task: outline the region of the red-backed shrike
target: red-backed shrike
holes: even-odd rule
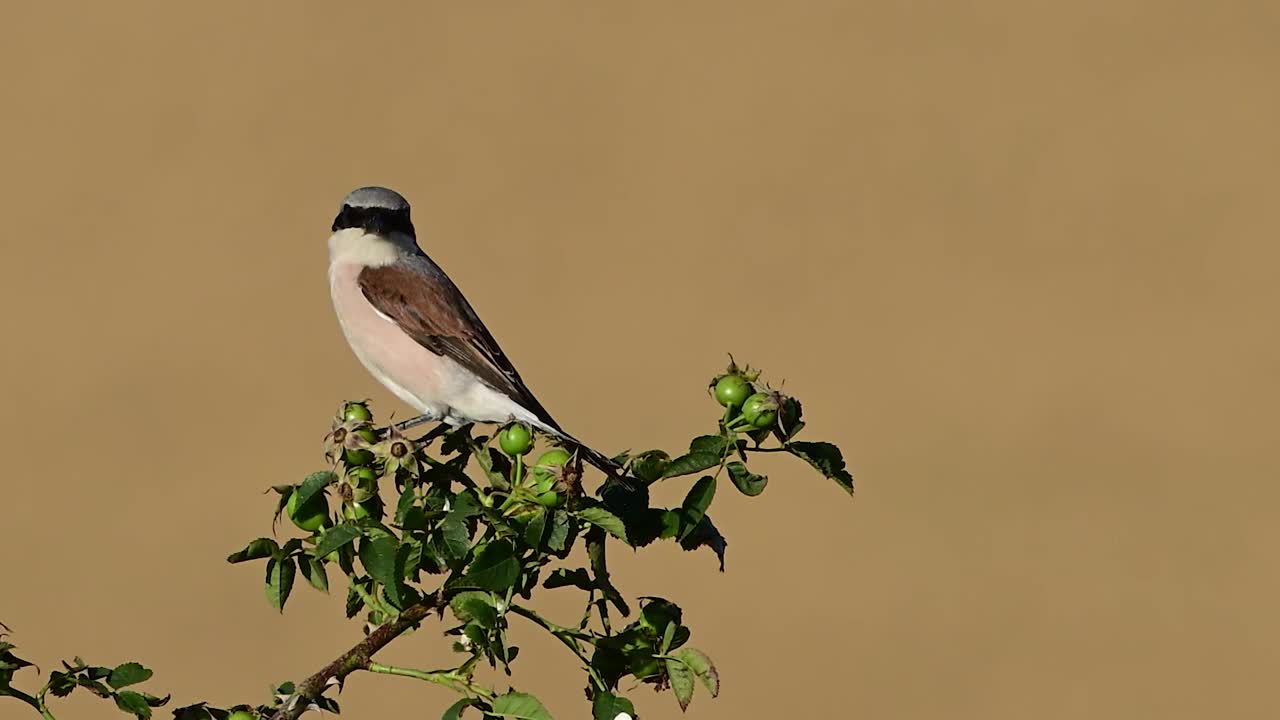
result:
[[[331,294],[338,320],[353,351],[370,373],[393,393],[423,415],[404,425],[440,420],[446,424],[523,422],[575,445],[583,459],[612,475],[619,469],[614,462],[565,433],[534,396],[474,310],[448,276],[417,244],[409,204],[400,194],[382,187],[363,187],[348,194],[331,228],[329,277]]]

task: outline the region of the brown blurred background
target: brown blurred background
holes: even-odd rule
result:
[[[725,679],[721,699],[696,698],[690,717],[1040,718],[1275,717],[1280,634],[1274,441],[1280,343],[1275,324],[1280,138],[1280,7],[1273,2],[895,3],[350,3],[282,0],[266,3],[11,3],[3,10],[3,334],[4,540],[0,617],[45,669],[72,652],[101,663],[142,659],[177,701],[265,701],[270,682],[305,676],[358,638],[358,624],[337,622],[341,601],[301,588],[282,617],[263,600],[260,568],[225,565],[224,555],[269,527],[272,501],[260,492],[321,467],[320,439],[339,400],[371,395],[378,413],[409,414],[359,368],[340,336],[327,298],[325,236],[342,195],[359,184],[388,184],[410,196],[423,243],[463,287],[537,393],[567,427],[605,449],[677,445],[714,422],[703,386],[731,351],[805,399],[811,437],[841,443],[860,484],[856,501],[799,465],[768,457],[769,490],[754,501],[726,491],[713,512],[730,542],[727,573],[717,574],[714,556],[664,547],[614,561],[625,592],[674,596]],[[384,677],[355,677],[342,697],[346,718],[436,717],[453,698],[445,689]],[[560,719],[588,716],[569,654],[524,630],[516,685],[541,695]],[[454,659],[432,625],[387,655],[426,668]],[[117,718],[116,709],[91,699],[71,701],[60,718]],[[678,716],[673,699],[631,692],[648,720]],[[26,717],[11,700],[0,717]]]

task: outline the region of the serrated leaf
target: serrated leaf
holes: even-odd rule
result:
[[[787,396],[783,396],[779,405],[775,429],[780,438],[785,442],[795,437],[805,425],[802,419],[802,405],[797,399]]]
[[[313,473],[307,476],[295,491],[297,495],[296,507],[300,508],[305,507],[307,502],[318,493],[322,492],[325,487],[338,481],[338,477],[334,472],[326,470]]]
[[[720,683],[717,669],[712,661],[705,653],[693,648],[684,648],[675,653],[696,675],[713,697],[717,697],[719,693]]]
[[[372,578],[384,586],[391,586],[397,584],[400,577],[396,570],[396,555],[400,545],[394,537],[387,535],[380,535],[375,537],[362,539],[359,545],[358,555],[365,570]]]
[[[683,712],[686,710],[692,699],[694,688],[694,675],[692,670],[681,661],[669,658],[664,661],[671,688]]]
[[[850,473],[846,470],[845,461],[839,448],[833,444],[826,442],[801,442],[797,441],[787,444],[786,449],[791,453],[807,462],[826,476],[834,480],[851,496],[854,492],[854,480]]]
[[[148,703],[146,698],[140,693],[134,691],[127,690],[117,693],[114,697],[115,703],[120,710],[133,715],[141,720],[147,720],[151,717],[152,713],[151,707]]]
[[[129,662],[117,666],[111,670],[107,678],[108,685],[117,690],[145,681],[153,675],[152,671],[135,662]]]
[[[551,716],[544,706],[534,696],[524,693],[510,692],[504,695],[494,698],[491,714],[498,717],[511,718],[518,720],[552,720]]]
[[[686,551],[690,551],[705,545],[713,550],[718,558],[720,572],[724,571],[725,554],[727,547],[727,542],[712,522],[709,516],[704,516],[698,524],[679,541],[681,547]]]
[[[465,559],[470,543],[470,534],[463,517],[451,511],[445,518],[441,526],[433,536],[435,546],[438,553],[445,561],[451,570],[457,570]]]
[[[579,568],[570,570],[565,568],[558,568],[553,570],[544,582],[543,587],[549,589],[564,587],[574,587],[589,592],[593,587],[590,576],[585,569]]]
[[[450,600],[450,608],[459,621],[465,623],[474,621],[487,628],[494,627],[499,615],[492,595],[488,592],[472,591],[466,591],[458,594]]]
[[[580,519],[604,530],[624,542],[628,542],[625,525],[622,520],[612,513],[602,507],[585,507],[575,513]]]
[[[296,569],[293,558],[289,557],[273,558],[268,561],[266,572],[266,596],[272,607],[281,613],[292,590]]]
[[[465,709],[474,705],[475,700],[470,698],[464,698],[451,705],[443,714],[441,720],[460,720]]]
[[[663,478],[672,478],[704,471],[718,465],[721,461],[721,454],[709,452],[691,452],[674,459],[665,469],[663,473]]]
[[[681,534],[681,539],[688,536],[702,520],[714,498],[717,481],[713,476],[704,476],[695,483],[686,496],[682,504],[687,524]]]
[[[567,511],[561,510],[556,510],[552,513],[551,522],[551,529],[547,538],[547,548],[554,552],[563,552],[568,549],[571,526],[571,517]]]
[[[322,559],[334,551],[346,546],[362,535],[361,528],[347,524],[341,524],[325,531],[314,549],[313,554]]]
[[[479,588],[503,594],[514,585],[519,575],[520,566],[514,554],[514,549],[509,541],[501,539],[488,543],[473,559],[467,577]]]
[[[690,452],[707,452],[722,455],[728,447],[728,442],[723,435],[702,435],[694,438],[690,444]]]
[[[619,714],[624,713],[634,717],[635,713],[634,705],[627,699],[605,691],[597,691],[595,698],[592,705],[593,720],[616,720]]]
[[[279,545],[271,538],[259,538],[252,541],[243,549],[228,556],[226,561],[233,564],[270,557],[279,550]]]
[[[316,558],[305,556],[298,556],[299,569],[307,581],[316,589],[324,593],[328,593],[328,584],[327,573],[322,562]]]
[[[529,519],[524,529],[522,536],[524,543],[532,548],[539,548],[547,526],[548,514],[544,508],[538,508]]]
[[[754,497],[762,493],[767,485],[768,480],[767,476],[759,475],[750,472],[744,463],[735,461],[727,464],[726,468],[734,485],[745,495]]]

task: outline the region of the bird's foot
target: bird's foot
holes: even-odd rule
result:
[[[427,413],[399,423],[394,426],[397,431],[402,433],[407,430],[430,422],[439,422],[444,416],[439,413]]]

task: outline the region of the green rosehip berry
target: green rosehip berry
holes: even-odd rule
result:
[[[292,522],[299,528],[308,532],[316,532],[329,523],[328,506],[323,492],[318,492],[313,495],[300,507],[298,500],[300,495],[296,487],[286,502],[286,513]]]
[[[512,457],[525,455],[533,448],[533,437],[528,427],[521,423],[513,423],[502,430],[499,435],[499,444],[503,452]]]
[[[743,405],[742,416],[754,429],[766,429],[771,427],[775,424],[777,417],[777,404],[773,396],[767,393],[757,393],[746,399]]]
[[[734,374],[730,374],[722,377],[717,381],[714,387],[714,395],[717,402],[727,408],[736,408],[741,407],[747,398],[752,394],[753,390],[749,382],[741,376]]]

